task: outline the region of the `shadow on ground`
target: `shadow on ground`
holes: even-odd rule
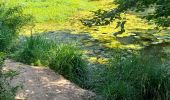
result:
[[[91,99],[93,100],[95,98],[95,94],[89,91],[83,89],[72,83],[68,80],[67,80],[62,76],[56,73],[48,68],[42,67],[38,67],[26,65],[21,63],[17,63],[10,60],[6,60],[4,70],[14,70],[18,72],[20,74],[13,78],[10,84],[13,86],[18,86],[18,85],[22,86],[22,89],[19,90],[16,94],[16,95],[15,99],[18,100],[58,100],[87,100]]]

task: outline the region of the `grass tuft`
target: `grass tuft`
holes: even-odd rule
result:
[[[58,72],[66,77],[66,78],[76,81],[76,83],[81,84],[83,84],[83,82],[85,79],[85,75],[87,74],[86,71],[86,64],[82,58],[81,59],[82,54],[81,53],[75,46],[64,44],[61,45],[57,48],[55,57],[52,60],[49,66],[50,66],[50,68]]]
[[[54,41],[49,40],[42,36],[33,36],[29,37],[26,37],[26,41],[23,44],[22,43],[18,52],[16,52],[15,57],[15,59],[21,62],[28,64],[42,66],[40,65],[48,66],[50,62],[49,62],[51,58],[54,55],[55,51],[54,51],[56,47],[56,43],[55,45]]]
[[[59,43],[54,40],[50,39],[45,36],[41,35],[33,35],[35,36],[27,37],[27,38],[25,42],[20,46],[19,51],[15,53],[13,57],[18,61],[29,64],[33,65],[44,66],[48,66],[56,72],[60,73],[61,74],[72,81],[76,82],[77,84],[82,85],[84,80],[86,79],[86,64],[84,60],[82,59],[82,55],[79,49],[74,46],[75,45],[69,44],[65,44]]]

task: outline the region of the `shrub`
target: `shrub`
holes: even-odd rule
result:
[[[8,52],[12,46],[12,44],[16,41],[18,34],[19,29],[28,22],[31,18],[32,17],[22,14],[22,9],[19,7],[15,7],[7,8],[5,4],[2,4],[0,3],[0,100],[14,100],[15,93],[17,89],[16,88],[18,87],[12,87],[10,86],[8,78],[10,78],[14,76],[13,71],[10,72],[10,71],[6,73],[2,71],[2,68],[4,60],[4,54],[2,53],[1,52]]]
[[[105,85],[103,88],[105,98],[108,98],[108,100],[169,100],[170,98],[170,77],[169,68],[170,66],[163,63],[162,64],[161,58],[159,58],[155,55],[143,55],[143,53],[139,54],[134,54],[130,56],[126,57],[120,56],[120,54],[112,59],[112,60],[109,67],[108,68],[107,81]]]
[[[9,50],[12,44],[16,39],[18,35],[18,32],[22,26],[28,23],[31,19],[31,17],[27,15],[24,15],[22,12],[22,8],[20,7],[13,7],[9,8],[4,5],[6,4],[0,4],[0,51],[4,51]]]

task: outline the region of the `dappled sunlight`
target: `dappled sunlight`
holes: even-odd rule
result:
[[[69,17],[68,20],[69,21],[62,22],[48,21],[39,23],[35,23],[35,27],[33,29],[34,32],[32,33],[39,33],[51,31],[62,30],[71,30],[71,34],[76,34],[87,33],[95,39],[103,43],[106,47],[111,48],[134,49],[138,49],[142,48],[143,45],[149,45],[144,40],[143,43],[138,43],[132,41],[130,44],[126,43],[126,45],[124,45],[126,41],[119,41],[119,38],[117,39],[118,38],[114,36],[114,33],[119,31],[120,30],[120,26],[119,28],[116,28],[117,22],[120,20],[116,20],[111,23],[111,24],[104,26],[97,26],[87,27],[82,24],[80,20],[88,18],[91,18],[93,15],[94,14],[90,11],[94,11],[98,9],[103,9],[108,10],[112,8],[116,8],[118,6],[113,3],[113,0],[107,0],[109,1],[104,0],[101,0],[97,1],[91,1],[89,2],[93,5],[91,6],[97,5],[95,8],[93,7],[92,6],[93,10],[87,9],[89,10],[80,10],[76,12]],[[138,38],[140,42],[141,35],[142,37],[142,39],[151,36],[149,39],[154,38],[152,37],[157,37],[160,39],[159,42],[165,37],[169,37],[169,30],[167,30],[159,32],[159,31],[155,29],[156,25],[154,23],[150,22],[148,24],[147,20],[145,20],[142,18],[140,18],[141,14],[145,14],[153,11],[151,10],[149,10],[143,13],[137,13],[133,11],[128,11],[125,13],[121,13],[123,14],[119,15],[127,21],[125,25],[125,32],[122,34],[118,35],[118,37],[127,37],[130,36],[130,37],[136,34],[136,32],[140,33],[140,36],[136,36],[137,40]],[[29,35],[31,30],[29,27],[25,27],[20,33],[25,35]],[[142,35],[144,34],[146,34],[147,35]],[[151,33],[152,35],[152,36],[150,35]]]
[[[128,13],[130,14],[122,14],[121,17],[127,19],[127,23],[125,24],[125,28],[127,31],[131,29],[152,29],[157,26],[153,24],[154,23],[150,24],[145,20],[140,18],[136,15],[132,14]]]
[[[68,85],[71,83],[68,84],[68,80],[66,80],[60,79],[62,80],[58,80],[51,82],[50,81],[48,86],[47,84],[47,87],[51,85],[56,86],[54,85],[59,86],[64,86],[64,87]]]
[[[85,0],[3,0],[0,4],[0,89],[0,100],[13,100],[14,98],[18,100],[91,100],[146,100],[169,100],[170,96],[170,82],[169,78],[170,54],[170,2],[166,0]]]
[[[106,47],[114,48],[118,48],[121,47],[119,48],[133,49],[137,49],[141,48],[140,43],[139,45],[132,42],[132,44],[126,45],[124,45],[118,41],[116,37],[113,36],[114,32],[116,32],[120,30],[119,28],[115,29],[116,25],[116,21],[115,21],[109,25],[105,26],[92,27],[89,32],[90,34],[91,32],[91,36],[96,39],[104,43],[105,46],[106,44]],[[125,25],[125,32],[122,34],[117,36],[120,37],[125,37],[133,35],[133,32],[141,32],[141,34],[147,34],[147,30],[150,29],[154,29],[155,25],[151,24],[151,25],[147,23],[148,22],[142,20],[142,19],[137,17],[136,15],[127,14],[123,14],[120,16],[126,19],[127,19],[127,23]],[[124,42],[126,42],[125,40]],[[137,30],[138,29],[140,30]]]
[[[7,2],[9,6],[11,6],[20,5],[24,7],[24,12],[25,14],[29,14],[33,15],[36,19],[36,21],[41,22],[50,21],[52,20],[57,22],[61,22],[67,20],[67,18],[75,13],[75,12],[80,10],[81,11],[86,10],[88,11],[96,8],[93,3],[88,2],[85,0],[68,0],[70,1],[64,0],[54,0],[38,1],[33,1],[15,0],[10,0],[10,2]],[[87,4],[88,6],[88,7],[86,6]]]
[[[65,99],[74,98],[78,100],[80,98],[88,98],[93,95],[94,97],[94,94],[87,91],[70,82],[71,81],[67,80],[62,76],[54,72],[48,68],[42,67],[30,66],[19,63],[16,63],[10,60],[6,60],[5,65],[6,67],[7,65],[7,69],[13,70],[17,70],[21,73],[19,75],[15,76],[10,84],[14,86],[20,84],[21,84],[23,88],[18,91],[15,97],[15,99],[23,99],[36,100],[39,98],[43,98],[44,100],[48,100],[58,98],[59,98],[60,95],[60,100],[65,100]],[[72,100],[74,99],[70,99]]]
[[[95,3],[98,8],[99,9],[110,10],[110,8],[116,8],[118,6],[112,2],[115,0],[94,0],[93,2]]]
[[[142,48],[140,45],[134,44],[123,45],[119,42],[118,41],[116,42],[106,43],[105,46],[109,48],[113,48],[126,49],[131,49],[138,50]]]
[[[93,64],[107,64],[109,59],[108,58],[104,58],[92,57],[88,57],[88,62],[92,63]]]

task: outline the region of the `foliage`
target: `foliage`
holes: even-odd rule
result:
[[[4,60],[4,53],[1,53],[2,51],[4,52],[8,52],[12,46],[13,42],[14,44],[18,36],[18,32],[22,26],[28,23],[29,20],[30,22],[31,17],[23,14],[22,12],[22,8],[20,7],[6,7],[6,4],[0,3],[0,96],[0,100],[13,100],[15,95],[15,93],[17,89],[17,87],[11,87],[9,83],[9,81],[12,77],[16,75],[14,71],[3,72],[2,69],[3,64]]]
[[[15,56],[16,60],[20,61],[24,63],[35,65],[43,65],[48,66],[49,64],[50,59],[52,58],[55,52],[54,51],[56,47],[56,43],[55,45],[54,41],[49,40],[42,36],[36,35],[38,36],[34,36],[28,37],[26,38],[26,42],[22,41],[23,42],[20,47],[18,51]]]
[[[166,100],[170,99],[170,79],[169,68],[170,66],[162,63],[161,59],[155,55],[146,55],[142,54],[138,53],[140,54],[131,54],[133,55],[127,57],[121,56],[119,55],[121,54],[116,55],[111,61],[110,65],[108,68],[108,72],[105,84],[103,87],[103,93],[105,97],[109,100],[136,100]]]
[[[0,53],[0,100],[13,100],[14,98],[15,92],[15,88],[11,87],[8,82],[7,79],[7,78],[3,72],[2,73],[2,68],[4,60],[4,55],[5,57],[4,53]],[[12,75],[8,76],[8,77],[12,77],[10,76]]]
[[[121,11],[124,11],[128,9],[133,8],[137,9],[137,11],[145,11],[145,8],[150,8],[148,7],[153,6],[155,11],[154,12],[149,14],[150,15],[144,16],[149,20],[155,20],[156,23],[160,26],[169,27],[170,23],[170,18],[169,20],[170,12],[170,1],[168,0],[116,0],[116,3],[120,5],[119,6],[118,8],[123,10]],[[165,23],[167,24],[164,24]]]
[[[41,35],[33,35],[35,36],[27,37],[27,38],[26,42],[21,45],[23,46],[20,46],[19,51],[15,53],[14,58],[18,61],[20,61],[24,63],[35,65],[41,65],[48,66],[55,71],[61,74],[67,78],[81,85],[83,84],[83,81],[85,77],[86,71],[86,65],[83,59],[82,59],[80,51],[73,45],[69,44],[62,44],[55,41],[57,40],[53,40],[45,36]]]
[[[112,57],[107,65],[98,67],[96,68],[91,68],[89,73],[90,81],[85,85],[88,85],[92,91],[93,91],[99,96],[98,100],[169,100],[170,98],[170,72],[169,68],[170,68],[169,62],[163,52],[161,55],[161,51],[155,51],[153,48],[150,55],[147,51],[143,50],[138,52],[134,51],[119,50],[115,50],[113,53],[113,57]]]
[[[13,43],[14,43],[18,35],[18,32],[20,28],[24,25],[28,23],[29,20],[30,22],[31,17],[23,14],[22,12],[22,8],[20,7],[13,7],[9,8],[4,4],[0,4],[0,51],[4,51],[9,50],[12,44]]]
[[[130,9],[131,10],[141,11],[145,11],[145,9],[150,8],[152,6],[154,8],[154,12],[149,14],[145,16],[142,16],[150,21],[151,20],[155,21],[155,22],[158,26],[169,27],[170,25],[170,17],[169,19],[170,13],[169,9],[170,5],[170,1],[168,0],[116,0],[114,1],[117,5],[118,3],[118,7],[110,10],[101,10],[99,9],[98,11],[94,12],[94,17],[91,19],[87,19],[83,21],[83,24],[87,26],[98,25],[106,25],[110,24],[113,20],[117,19],[121,19],[120,15],[121,13],[126,11]]]
[[[87,26],[92,27],[90,26],[96,25],[97,26],[110,24],[110,23],[113,19],[112,15],[113,16],[114,16],[115,17],[117,13],[114,13],[114,15],[111,14],[113,13],[109,14],[108,15],[108,11],[99,9],[100,10],[95,11],[94,13],[94,17],[92,19],[88,20],[89,19],[81,20],[84,25]]]
[[[4,55],[1,51],[0,54],[0,69],[1,69],[3,64],[4,56]],[[0,71],[1,71],[2,70],[0,70]]]
[[[63,44],[64,45],[60,45],[59,48],[57,48],[55,57],[52,60],[49,66],[50,66],[50,68],[56,71],[65,76],[65,77],[74,81],[80,85],[81,84],[82,86],[85,79],[86,81],[86,76],[85,78],[86,72],[86,65],[84,61],[82,60],[80,51],[75,47],[71,45],[67,45]]]

